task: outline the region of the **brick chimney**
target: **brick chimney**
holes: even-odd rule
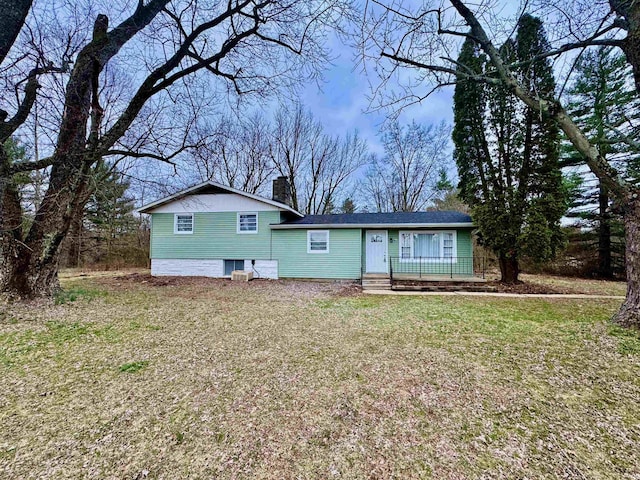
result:
[[[287,176],[280,176],[273,180],[272,193],[272,200],[291,206],[291,188]]]

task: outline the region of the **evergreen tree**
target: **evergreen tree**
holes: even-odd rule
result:
[[[350,198],[346,198],[343,202],[341,209],[341,213],[355,213],[356,209],[356,207],[352,199]]]
[[[603,156],[629,176],[637,176],[640,154],[636,148],[621,140],[620,135],[636,136],[631,123],[636,123],[640,116],[638,97],[632,83],[632,75],[624,55],[615,53],[609,46],[585,51],[576,64],[576,80],[568,91],[569,99],[568,111]],[[624,229],[621,214],[615,212],[607,189],[584,166],[586,161],[569,143],[565,149],[563,165],[577,168],[583,178],[580,196],[569,215],[578,219],[578,226],[588,229],[583,235],[588,245],[596,244],[598,255],[597,276],[612,277],[615,272],[615,258],[624,258]]]
[[[112,240],[129,232],[136,223],[133,213],[135,207],[133,198],[126,195],[131,183],[124,180],[121,173],[117,170],[111,168],[105,162],[96,167],[96,180],[100,185],[90,197],[85,209],[89,228],[97,232],[100,238],[108,243]]]
[[[554,258],[558,248],[563,242],[560,226],[560,219],[568,207],[559,164],[559,130],[554,122],[539,115],[519,101],[512,93],[502,86],[477,83],[459,75],[454,96],[454,157],[458,168],[460,196],[471,208],[473,218],[478,227],[480,241],[499,257],[502,282],[513,283],[518,281],[520,259],[524,256],[538,262]],[[552,96],[556,87],[550,62],[538,57],[550,49],[540,19],[525,14],[519,22],[515,40],[506,42],[499,51],[508,63],[521,65],[514,72],[525,88],[542,96]],[[485,58],[472,40],[468,38],[463,45],[458,61],[459,69],[464,69],[465,73],[490,74]]]
[[[94,263],[111,262],[118,254],[116,248],[122,246],[120,240],[125,239],[138,229],[139,223],[133,215],[135,207],[133,198],[126,194],[130,186],[130,182],[124,180],[122,174],[105,162],[99,162],[93,170],[92,175],[92,180],[95,184],[84,208],[84,214],[72,226],[68,241],[67,266],[79,266],[84,257],[83,250],[90,249],[90,261]]]
[[[452,182],[448,177],[447,172],[445,168],[441,168],[439,172],[439,176],[438,180],[436,184],[436,190],[440,193],[444,195],[451,191],[455,188]]]
[[[446,168],[440,169],[440,176],[436,185],[436,189],[438,194],[433,200],[433,206],[426,209],[429,211],[457,211],[465,213],[469,213],[469,207],[461,200],[459,190],[454,184],[447,174]]]
[[[440,198],[434,199],[434,206],[428,209],[430,211],[456,211],[464,213],[469,213],[469,206],[462,201],[460,197],[460,193],[458,189],[454,188],[449,190]]]

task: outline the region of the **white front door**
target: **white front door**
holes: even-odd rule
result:
[[[388,273],[387,236],[387,230],[366,230],[366,273]]]

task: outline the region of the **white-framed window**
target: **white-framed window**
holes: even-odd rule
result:
[[[329,253],[329,230],[307,230],[307,253]]]
[[[254,212],[243,212],[237,214],[237,233],[242,234],[256,234],[258,231],[258,213]]]
[[[456,263],[457,259],[456,236],[456,231],[405,231],[400,233],[400,252],[401,261],[418,261],[427,263],[448,262]]]
[[[194,230],[194,217],[193,213],[179,213],[174,215],[174,234],[192,234]]]

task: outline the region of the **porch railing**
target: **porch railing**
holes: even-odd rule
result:
[[[390,257],[390,277],[393,282],[394,276],[398,279],[405,277],[412,279],[420,279],[430,277],[443,278],[476,277],[485,278],[486,270],[486,262],[484,257],[477,258],[473,257],[455,256],[457,257],[414,257],[410,258],[396,257]]]

